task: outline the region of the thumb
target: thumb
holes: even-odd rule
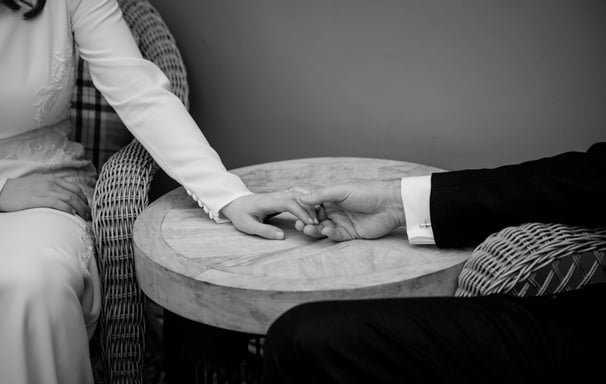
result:
[[[344,184],[339,186],[332,186],[320,189],[315,190],[307,194],[300,195],[299,200],[302,204],[311,205],[316,205],[329,202],[340,202],[346,199],[350,191]]]

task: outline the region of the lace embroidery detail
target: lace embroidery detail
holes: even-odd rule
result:
[[[79,255],[80,257],[80,265],[83,272],[89,272],[90,263],[93,258],[95,254],[95,247],[93,231],[91,222],[86,222],[85,227],[80,230],[80,238],[85,248],[83,252]]]
[[[34,104],[37,110],[36,115],[36,120],[39,127],[49,124],[50,115],[53,108],[57,102],[62,90],[67,89],[71,90],[74,86],[75,76],[74,55],[73,47],[70,46],[62,51],[58,50],[53,50],[53,61],[50,75],[51,77],[49,85],[38,90],[37,95],[42,97],[39,101]],[[69,112],[69,104],[66,104],[66,108],[62,112],[65,116],[58,116],[63,119]]]
[[[84,148],[80,143],[72,142],[68,139],[68,135],[71,130],[71,122],[67,119],[56,124],[34,130],[8,139],[0,140],[0,175],[4,167],[10,171],[10,177],[18,177],[30,174],[49,174],[66,178],[75,183],[82,189],[90,200],[92,196],[96,175],[95,169],[91,162],[84,158]]]

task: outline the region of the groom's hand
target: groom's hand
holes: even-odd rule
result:
[[[400,190],[401,180],[357,182],[323,188],[299,196],[299,203],[317,207],[319,224],[309,224],[299,220],[295,224],[296,229],[312,237],[327,237],[335,241],[340,241],[356,239],[372,239],[381,237],[389,233],[394,229],[405,224],[405,219]]]

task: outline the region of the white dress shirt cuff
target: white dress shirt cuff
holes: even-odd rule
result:
[[[401,179],[401,193],[406,223],[406,230],[410,244],[419,245],[435,244],[433,231],[431,226],[430,209],[431,175],[425,176],[407,177]]]

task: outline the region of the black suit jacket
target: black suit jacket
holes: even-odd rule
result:
[[[568,152],[552,157],[491,169],[466,170],[433,174],[430,201],[430,211],[433,231],[437,247],[456,247],[474,245],[485,239],[488,235],[508,226],[532,222],[559,223],[572,225],[601,226],[606,225],[606,143],[596,143],[586,152]]]

